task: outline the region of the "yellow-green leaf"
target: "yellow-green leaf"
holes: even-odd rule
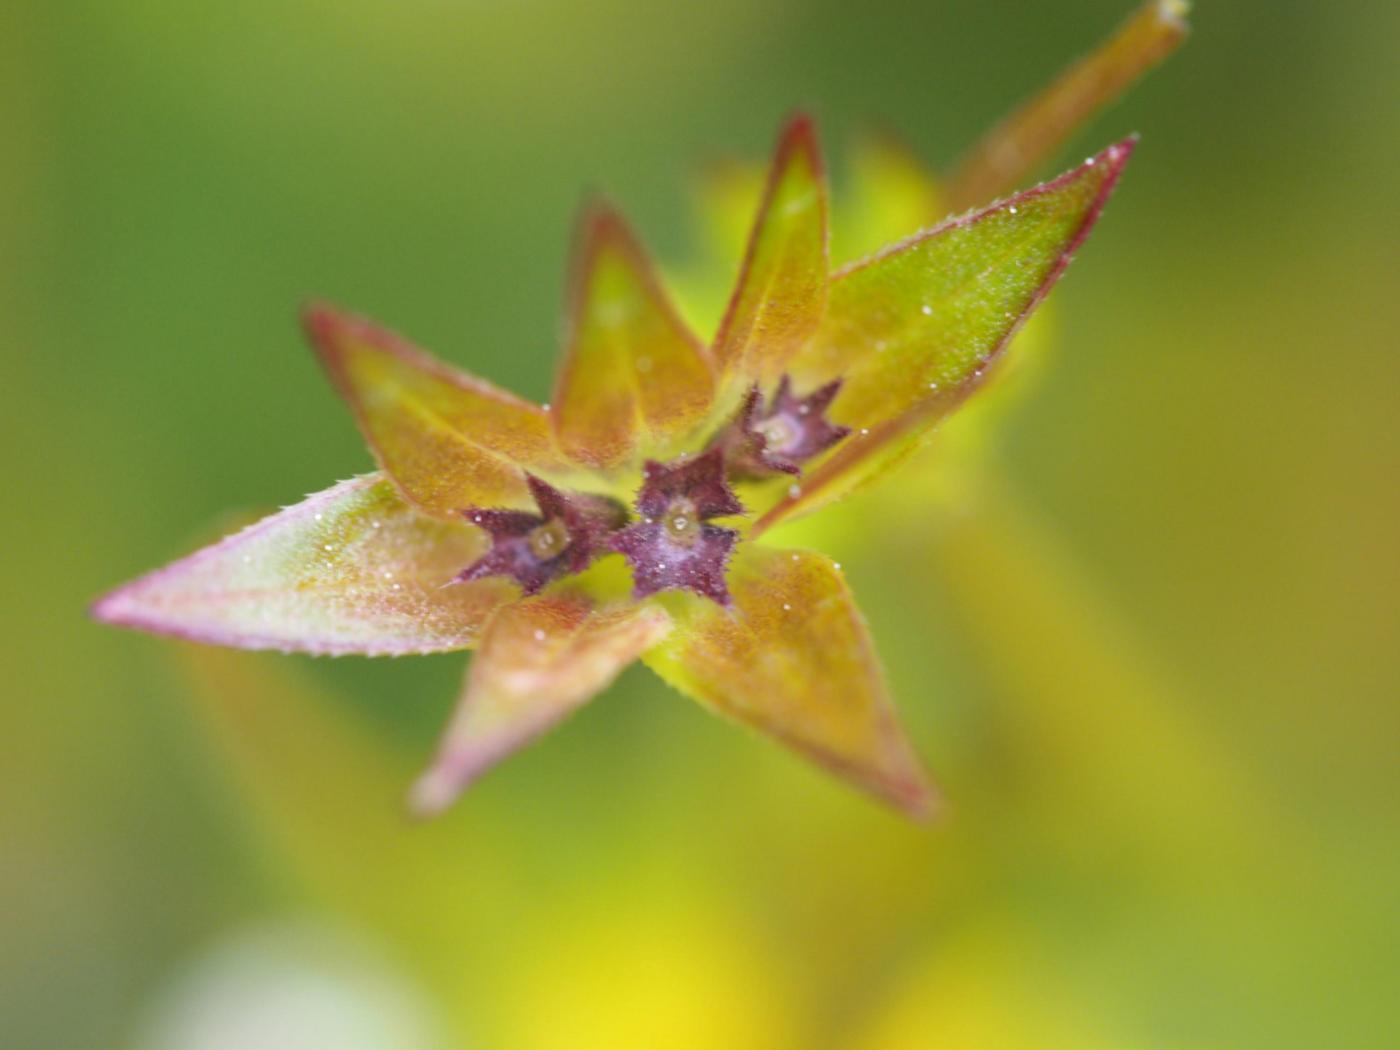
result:
[[[535,597],[506,606],[493,617],[484,634],[480,650],[469,670],[465,692],[446,732],[434,763],[415,786],[412,798],[414,810],[425,815],[442,810],[485,770],[553,725],[605,687],[631,662],[662,639],[670,628],[670,617],[656,605],[627,605],[598,611],[586,597],[568,593]]]
[[[336,387],[354,411],[358,424],[384,471],[412,503],[427,513],[452,518],[466,507],[529,504],[523,469],[547,472],[558,464],[545,411],[540,408],[430,357],[400,337],[372,323],[320,304],[306,310],[305,321],[310,339]]]
[[[824,170],[812,121],[803,115],[789,122],[781,137],[739,277],[714,345],[714,361],[733,385],[775,381],[788,360],[814,331],[821,318],[828,271],[827,194]]]
[[[832,281],[827,312],[818,332],[791,365],[800,385],[815,386],[840,376],[844,384],[829,413],[834,422],[852,427],[853,434],[759,521],[759,532],[793,513],[808,511],[842,495],[904,457],[931,428],[978,388],[1016,331],[1058,280],[1096,221],[1136,143],[1131,138],[1109,148],[1063,176],[980,211],[947,222],[840,272]]]
[[[664,642],[642,657],[663,679],[712,710],[755,727],[887,801],[915,814],[927,813],[935,798],[898,723],[866,625],[834,562],[819,553],[770,549],[744,542],[737,550],[729,573],[733,610],[684,594],[675,601],[676,628]]]
[[[705,348],[679,318],[644,251],[616,212],[601,205],[591,208],[581,224],[581,240],[570,298],[566,355],[556,383],[551,413],[560,448],[573,459],[589,466],[608,469],[632,458],[641,445],[646,455],[670,456],[669,442],[688,433],[708,412],[713,395],[713,377]]]

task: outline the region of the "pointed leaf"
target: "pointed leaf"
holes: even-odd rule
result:
[[[596,206],[585,216],[570,302],[566,354],[553,395],[552,419],[561,450],[581,463],[606,469],[633,457],[639,443],[646,443],[648,454],[670,455],[667,442],[690,431],[707,413],[713,396],[713,379],[706,350],[682,322],[662,288],[649,260],[618,214],[604,206]]]
[[[1017,330],[1062,274],[1097,219],[1136,143],[1130,138],[1106,150],[1065,175],[978,212],[952,220],[839,273],[832,282],[828,310],[820,330],[792,366],[796,380],[814,385],[839,376],[845,381],[829,415],[854,430],[850,437],[757,523],[759,532],[797,511],[808,511],[844,494],[911,451],[928,430],[975,390]]]
[[[828,269],[827,197],[824,171],[812,120],[804,116],[791,120],[780,140],[763,199],[753,227],[739,278],[715,342],[714,359],[721,372],[742,385],[755,380],[775,381],[790,358],[814,331],[821,317]]]
[[[430,514],[453,518],[464,507],[529,503],[523,470],[548,471],[556,459],[544,410],[431,358],[400,337],[372,323],[320,304],[307,309],[304,319],[310,339],[336,387],[354,411],[358,424],[383,469],[412,503]]]
[[[442,810],[485,770],[553,725],[608,685],[622,669],[663,638],[670,628],[669,616],[655,605],[630,605],[599,611],[583,596],[564,594],[531,598],[502,608],[486,627],[480,650],[469,670],[465,693],[445,734],[437,758],[413,790],[414,810],[427,815]]]
[[[897,806],[918,814],[929,811],[934,796],[895,717],[867,628],[837,568],[827,557],[816,553],[773,550],[745,542],[736,552],[729,577],[734,603],[732,612],[699,598],[677,603],[677,626],[669,638],[642,659],[665,680],[709,708],[761,730]]]
[[[456,650],[473,646],[482,623],[496,606],[516,595],[513,585],[497,579],[447,586],[459,570],[479,556],[486,543],[476,528],[426,518],[411,508],[382,476],[371,475],[343,482],[263,520],[222,541],[113,591],[93,605],[93,616],[106,622],[207,643],[254,649],[268,648],[324,654],[405,654]]]

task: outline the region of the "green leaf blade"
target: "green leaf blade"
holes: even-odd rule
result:
[[[833,279],[824,323],[792,366],[798,384],[814,386],[839,377],[844,385],[830,412],[833,420],[851,427],[854,434],[758,523],[759,531],[799,511],[806,512],[843,495],[900,460],[936,424],[978,388],[1014,334],[1054,286],[1093,227],[1137,142],[1131,137],[1101,152],[1067,174],[984,209],[949,221],[842,271]]]

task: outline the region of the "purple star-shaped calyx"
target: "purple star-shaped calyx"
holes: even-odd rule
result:
[[[624,507],[610,498],[583,493],[564,493],[534,475],[527,475],[527,482],[540,514],[508,509],[468,508],[462,512],[467,521],[484,529],[491,536],[492,549],[456,577],[457,583],[492,576],[510,576],[516,580],[528,596],[536,593],[547,584],[562,575],[581,572],[598,555],[609,551],[608,535],[626,522],[628,516]]]
[[[647,461],[636,505],[642,519],[613,534],[611,547],[626,557],[633,571],[635,597],[641,598],[665,589],[689,589],[724,605],[731,603],[724,573],[739,532],[708,523],[711,518],[741,514],[745,510],[726,481],[724,450],[714,447],[697,457],[669,464]]]
[[[851,428],[832,423],[824,414],[841,387],[841,379],[831,381],[801,399],[794,395],[789,377],[784,374],[772,398],[765,405],[757,385],[748,392],[735,417],[716,438],[712,445],[723,448],[732,474],[743,477],[763,477],[778,473],[801,474],[801,464],[845,438]]]

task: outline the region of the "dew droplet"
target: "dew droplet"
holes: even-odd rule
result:
[[[790,611],[791,607],[790,603],[784,602],[782,608],[786,611]]]
[[[330,551],[334,550],[334,546],[328,543],[323,545],[323,550]]]
[[[1009,213],[1013,215],[1018,214],[1018,208],[1014,205],[1009,206]]]
[[[319,521],[323,520],[323,514],[319,512],[314,515],[314,520]]]
[[[542,643],[546,637],[546,632],[542,629],[536,628],[533,633],[535,640]]]
[[[931,316],[933,312],[931,305],[926,303],[921,306],[921,313],[925,316]]]
[[[796,499],[801,495],[802,491],[801,486],[797,484],[792,484],[788,490],[788,494],[789,498]]]

